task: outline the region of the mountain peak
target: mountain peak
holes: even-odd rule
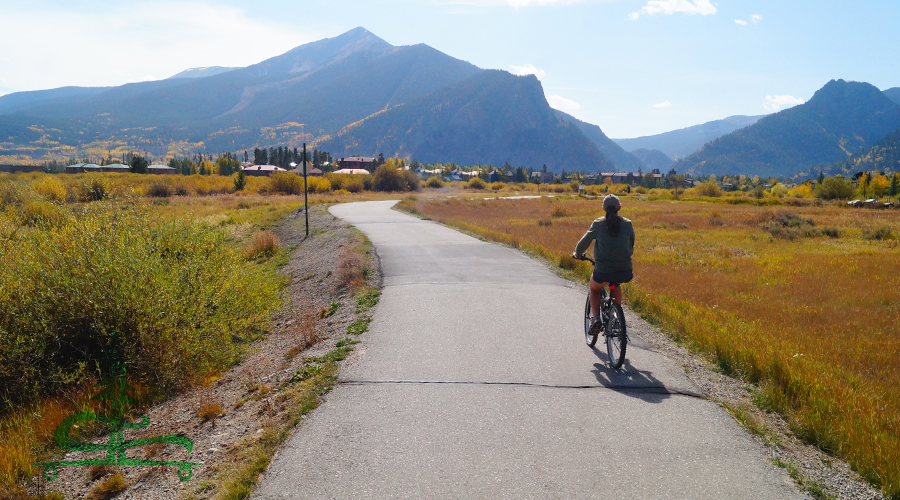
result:
[[[323,67],[357,53],[376,54],[383,54],[395,50],[393,46],[362,27],[358,27],[332,38],[328,38],[309,43],[296,47],[285,53],[248,67],[253,75],[271,75],[303,73],[309,73]]]

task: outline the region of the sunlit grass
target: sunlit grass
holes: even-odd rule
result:
[[[636,227],[635,280],[625,287],[627,302],[641,313],[661,321],[671,334],[713,358],[724,370],[760,384],[769,405],[787,416],[798,435],[848,460],[862,475],[891,495],[900,494],[900,296],[900,251],[896,240],[866,238],[867,232],[882,228],[900,235],[898,212],[847,209],[838,206],[766,207],[688,202],[647,202],[625,199],[622,215],[631,219]],[[456,200],[404,202],[425,216],[528,251],[558,263],[571,252],[593,218],[601,216],[600,200],[543,200]],[[772,221],[789,220],[788,211],[800,219],[811,220],[792,241],[768,230]],[[578,262],[574,271],[585,281],[591,269]],[[811,230],[826,227],[836,229],[837,239]]]

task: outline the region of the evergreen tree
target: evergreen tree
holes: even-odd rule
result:
[[[821,185],[825,178],[822,170],[820,170],[817,180],[817,185]]]
[[[148,168],[149,164],[145,158],[138,155],[132,157],[129,170],[134,173],[144,174],[148,173]]]
[[[246,184],[246,175],[243,169],[239,169],[235,178],[234,183],[234,191],[241,191],[245,188]]]
[[[889,196],[893,197],[899,195],[900,195],[900,173],[895,173],[891,178],[891,180],[888,192]]]

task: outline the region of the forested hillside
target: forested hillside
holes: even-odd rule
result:
[[[813,169],[803,174],[811,177],[816,176],[820,170],[827,176],[831,176],[839,174],[849,177],[859,172],[900,172],[900,128],[881,139],[872,147],[839,162]]]
[[[744,174],[770,177],[789,176],[808,170],[814,166],[836,162],[869,148],[888,133],[900,128],[900,107],[875,87],[867,83],[832,80],[822,88],[806,103],[763,118],[753,125],[716,139],[694,154],[674,164],[677,171],[698,174]]]

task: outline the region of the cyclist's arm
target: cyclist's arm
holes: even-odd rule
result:
[[[575,251],[575,255],[581,255],[587,250],[591,243],[591,242],[595,240],[594,229],[594,224],[592,224],[588,231],[584,235],[577,244]]]

